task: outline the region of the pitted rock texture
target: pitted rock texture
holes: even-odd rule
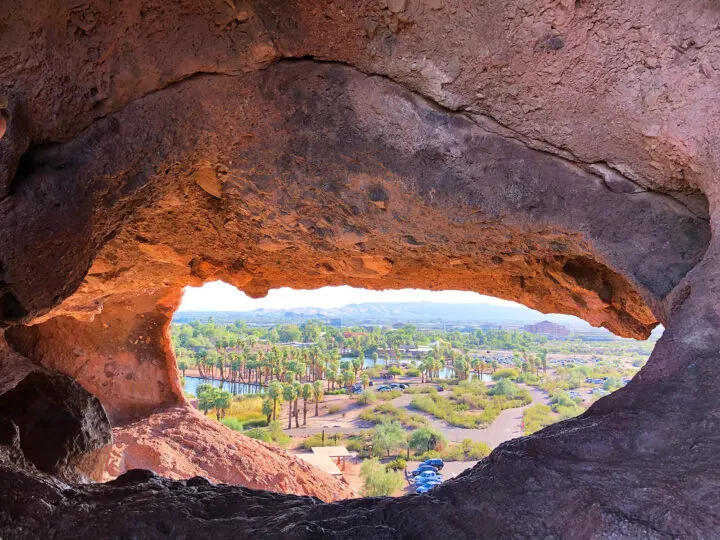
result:
[[[231,484],[289,494],[313,496],[327,502],[356,497],[347,483],[307,464],[283,451],[237,433],[188,406],[179,406],[162,410],[144,419],[113,430],[114,442],[108,451],[103,480],[110,480],[132,469],[149,469],[162,476],[174,479],[186,479],[201,475],[214,483]]]
[[[56,317],[43,323],[25,327],[12,327],[5,332],[6,338],[15,350],[41,366],[70,375],[94,395],[102,397],[103,404],[111,421],[115,425],[145,416],[160,406],[185,402],[168,334],[172,314],[179,304],[181,295],[179,291],[170,292],[161,289],[141,295],[117,296],[103,303],[103,311],[89,322],[66,316]]]
[[[19,438],[18,444],[25,458],[42,471],[59,476],[77,476],[74,470],[85,455],[101,448],[112,441],[110,425],[101,403],[72,378],[62,374],[43,371],[33,371],[27,375],[13,388],[0,395],[0,417],[10,421],[17,427]],[[9,437],[8,443],[14,446],[14,437]]]

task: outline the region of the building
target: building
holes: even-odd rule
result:
[[[538,323],[524,326],[523,331],[546,336],[552,338],[567,338],[570,332],[566,327],[549,321],[543,321]]]

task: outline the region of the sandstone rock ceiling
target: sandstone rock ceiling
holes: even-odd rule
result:
[[[325,506],[276,497],[289,510],[264,530],[269,535],[415,536],[452,529],[457,536],[498,536],[618,537],[711,536],[720,522],[717,500],[719,316],[716,223],[718,156],[720,11],[716,2],[522,1],[508,3],[398,0],[355,2],[157,2],[138,0],[127,2],[4,2],[0,22],[0,314],[10,348],[0,347],[6,358],[21,356],[72,376],[99,397],[116,423],[182,400],[166,331],[182,286],[221,278],[256,296],[276,286],[312,287],[338,283],[375,288],[412,286],[474,290],[517,300],[536,308],[576,314],[625,336],[644,337],[658,321],[668,326],[649,363],[627,388],[597,403],[586,414],[500,448],[472,472],[429,497]],[[41,531],[37,507],[25,504],[35,488],[56,505],[42,525],[66,535],[83,519],[73,502],[116,508],[127,488],[141,499],[151,484],[180,506],[205,505],[197,486],[138,478],[134,488],[112,485],[55,493],[53,483],[10,468],[1,469],[8,482],[28,488],[4,495],[2,508],[29,530]],[[109,515],[89,525],[88,531],[182,532],[190,520],[145,531]],[[262,530],[245,509],[247,530]],[[239,501],[257,496],[228,487]],[[225,516],[198,509],[209,523]],[[208,498],[228,490],[205,486]]]

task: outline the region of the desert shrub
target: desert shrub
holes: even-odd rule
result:
[[[402,471],[406,469],[407,463],[405,459],[401,458],[397,458],[386,464],[386,470]]]
[[[282,447],[286,447],[291,441],[291,437],[284,433],[280,422],[274,421],[266,428],[254,428],[244,431],[243,434],[249,437],[271,444],[275,444]]]
[[[404,484],[404,479],[402,473],[395,471],[389,471],[381,464],[377,458],[373,458],[363,462],[360,474],[363,479],[363,483],[362,496],[388,496],[401,488]]]
[[[357,400],[360,404],[364,405],[368,405],[373,403],[377,400],[376,395],[372,390],[364,390],[360,395]]]
[[[394,389],[389,392],[380,392],[376,394],[379,399],[383,401],[388,401],[402,396],[402,391],[398,389]]]
[[[499,395],[508,397],[512,398],[517,394],[518,388],[516,384],[512,382],[509,378],[502,378],[493,388],[489,390],[489,394],[493,396]]]
[[[266,419],[262,417],[262,419],[255,420],[251,420],[244,423],[243,425],[245,429],[255,428],[262,427],[267,427],[268,423]]]
[[[409,368],[405,371],[405,375],[409,377],[419,377],[421,374],[420,370],[416,368]]]
[[[231,417],[226,417],[221,420],[221,423],[235,431],[243,431],[243,425],[237,418]]]
[[[475,442],[469,439],[464,439],[461,444],[466,458],[473,460],[479,460],[488,456],[492,450],[489,445],[481,441]]]
[[[403,373],[402,369],[396,366],[392,366],[387,370],[389,374],[395,376],[399,376],[403,374]]]
[[[492,375],[493,380],[498,381],[504,379],[512,379],[517,378],[519,374],[518,370],[511,368],[502,368],[504,369],[499,369],[494,373]]]
[[[341,409],[342,409],[340,405],[335,404],[329,406],[328,411],[329,414],[335,414],[341,411]]]
[[[266,416],[262,412],[262,396],[240,395],[242,396],[235,396],[226,412],[225,417],[233,417],[245,425],[245,427],[259,427],[259,423],[255,425],[247,423],[254,421],[266,420]]]
[[[475,442],[470,439],[465,439],[459,444],[455,444],[450,446],[440,453],[440,457],[446,461],[464,461],[479,460],[488,456],[491,452],[490,446],[483,442]]]
[[[243,434],[249,437],[268,443],[272,443],[272,439],[271,436],[266,429],[259,428],[255,428],[245,431]]]
[[[416,457],[417,460],[422,461],[429,459],[442,458],[441,453],[435,450],[431,450],[423,453]]]

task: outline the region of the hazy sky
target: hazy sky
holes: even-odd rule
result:
[[[285,309],[299,307],[319,307],[323,308],[338,307],[350,304],[372,302],[414,302],[418,301],[452,303],[488,303],[496,305],[518,306],[515,303],[474,293],[457,291],[431,291],[411,289],[372,291],[345,286],[337,287],[325,287],[314,290],[295,290],[288,288],[272,289],[266,298],[258,299],[251,299],[231,285],[219,281],[207,283],[201,288],[187,287],[179,311],[242,311],[262,308],[273,309]]]

